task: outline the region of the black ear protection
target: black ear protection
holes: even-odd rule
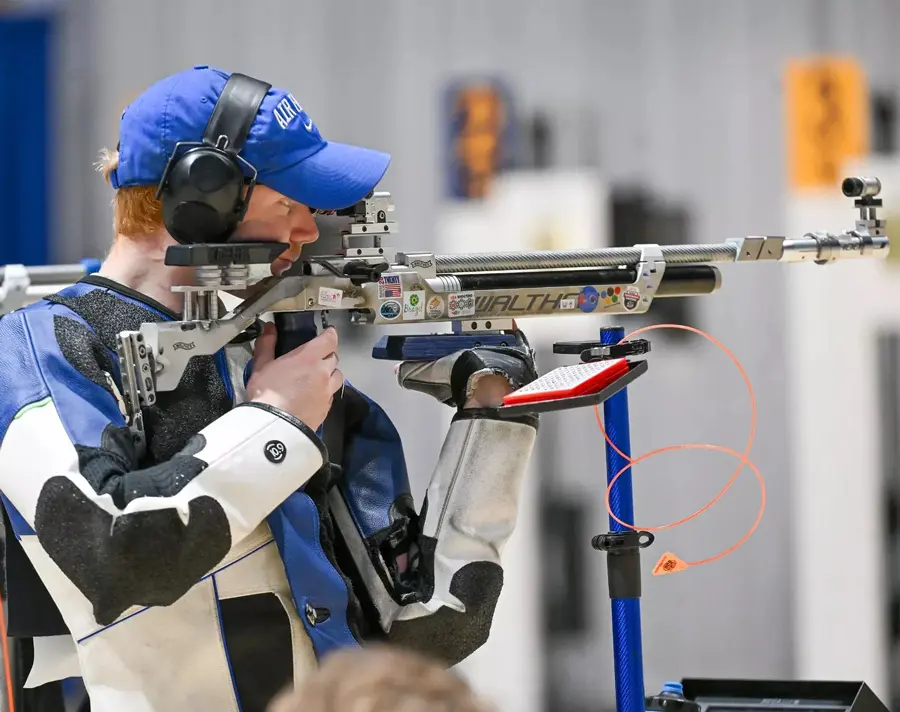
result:
[[[271,85],[236,72],[230,76],[214,108],[200,142],[178,142],[168,161],[156,197],[161,200],[164,224],[175,240],[182,244],[225,242],[233,233],[244,216],[256,182],[256,169],[239,155],[260,107]]]

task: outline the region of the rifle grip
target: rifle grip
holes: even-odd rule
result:
[[[309,311],[301,312],[276,312],[273,317],[277,332],[277,339],[274,356],[279,357],[308,342],[317,336],[317,328],[315,322],[315,312]]]

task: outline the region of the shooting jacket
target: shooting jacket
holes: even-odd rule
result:
[[[537,420],[497,421],[482,413],[458,413],[449,429],[421,509],[414,508],[400,438],[383,409],[349,385],[319,433],[278,409],[247,403],[245,385],[251,370],[252,342],[234,343],[212,356],[192,358],[177,390],[157,393],[157,403],[143,411],[148,447],[140,456],[125,422],[115,336],[146,322],[178,319],[161,304],[94,275],[53,296],[0,318],[0,487],[5,514],[10,635],[35,638],[35,659],[28,685],[81,676],[96,712],[262,712],[279,691],[300,681],[329,650],[379,639],[442,657],[451,666],[485,643],[502,583],[500,553],[515,524],[521,483],[534,442]]]

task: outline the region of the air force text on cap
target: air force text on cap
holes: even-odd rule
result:
[[[288,93],[276,106],[274,110],[274,114],[277,122],[282,129],[286,129],[290,123],[292,121],[299,116],[304,116],[302,120],[306,131],[312,131],[313,127],[313,122],[305,113],[302,107],[292,94]]]

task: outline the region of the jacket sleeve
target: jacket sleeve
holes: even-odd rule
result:
[[[487,641],[503,581],[501,553],[515,527],[522,484],[536,437],[537,418],[528,418],[515,422],[495,420],[482,412],[459,412],[454,418],[443,445],[419,513],[413,509],[400,437],[382,408],[368,400],[368,415],[349,441],[345,456],[345,477],[341,486],[343,497],[364,540],[370,559],[384,572],[395,607],[388,620],[381,620],[388,642],[438,657],[451,666],[468,657]],[[377,580],[367,586],[371,597],[383,596]]]
[[[171,605],[220,562],[230,550],[319,469],[326,458],[323,445],[309,427],[284,412],[253,403],[238,406],[203,429],[167,462],[141,468],[122,414],[113,377],[118,371],[112,355],[80,318],[60,305],[42,305],[5,316],[0,322],[0,489],[17,538],[35,536],[46,554],[70,582],[91,602],[96,622],[107,626],[132,606]]]

